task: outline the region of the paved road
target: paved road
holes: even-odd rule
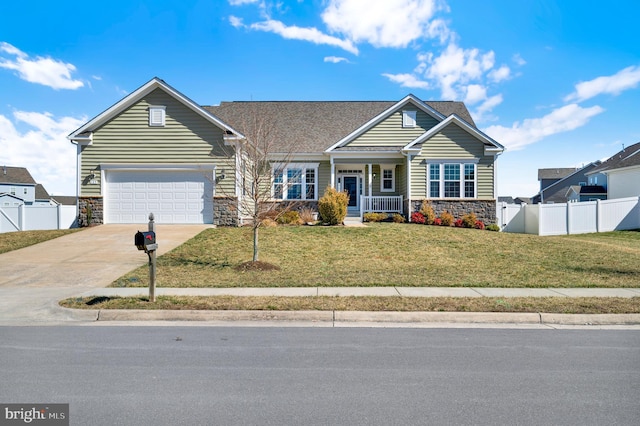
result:
[[[224,424],[385,425],[431,424],[436,425],[498,424],[503,425],[637,425],[640,415],[637,390],[640,386],[640,331],[352,329],[215,328],[205,327],[0,327],[0,401],[22,402],[71,403],[71,424],[96,425]]]
[[[0,324],[33,323],[44,322],[51,323],[68,320],[55,306],[58,300],[106,286],[127,272],[146,263],[148,259],[144,253],[137,250],[133,244],[135,232],[147,225],[103,225],[11,252],[0,254]],[[206,225],[157,225],[159,255],[171,250],[210,226]]]

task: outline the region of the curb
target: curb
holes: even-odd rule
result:
[[[640,314],[561,314],[539,313],[494,313],[472,312],[368,312],[346,311],[250,311],[242,310],[236,311],[180,310],[98,310],[83,318],[99,321],[278,321],[283,322],[300,321],[336,323],[441,323],[470,324],[505,324],[592,325],[640,325]]]

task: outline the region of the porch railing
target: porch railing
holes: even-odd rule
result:
[[[403,213],[403,195],[400,196],[361,196],[361,215],[367,212]]]

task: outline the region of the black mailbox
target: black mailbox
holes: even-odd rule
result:
[[[138,231],[135,235],[135,244],[139,250],[148,250],[152,248],[148,246],[156,245],[156,239],[155,232],[142,232]]]

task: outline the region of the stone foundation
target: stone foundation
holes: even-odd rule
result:
[[[94,197],[79,197],[78,201],[79,205],[78,226],[81,227],[85,227],[104,223],[103,206],[103,198],[99,195]]]
[[[496,223],[496,200],[427,200],[434,210],[437,217],[444,211],[446,211],[452,214],[455,219],[459,219],[463,216],[470,213],[474,213],[478,219],[487,225]],[[412,200],[412,207],[411,212],[420,211],[422,200]]]
[[[237,199],[236,197],[214,197],[213,202],[213,224],[216,226],[239,226]]]

